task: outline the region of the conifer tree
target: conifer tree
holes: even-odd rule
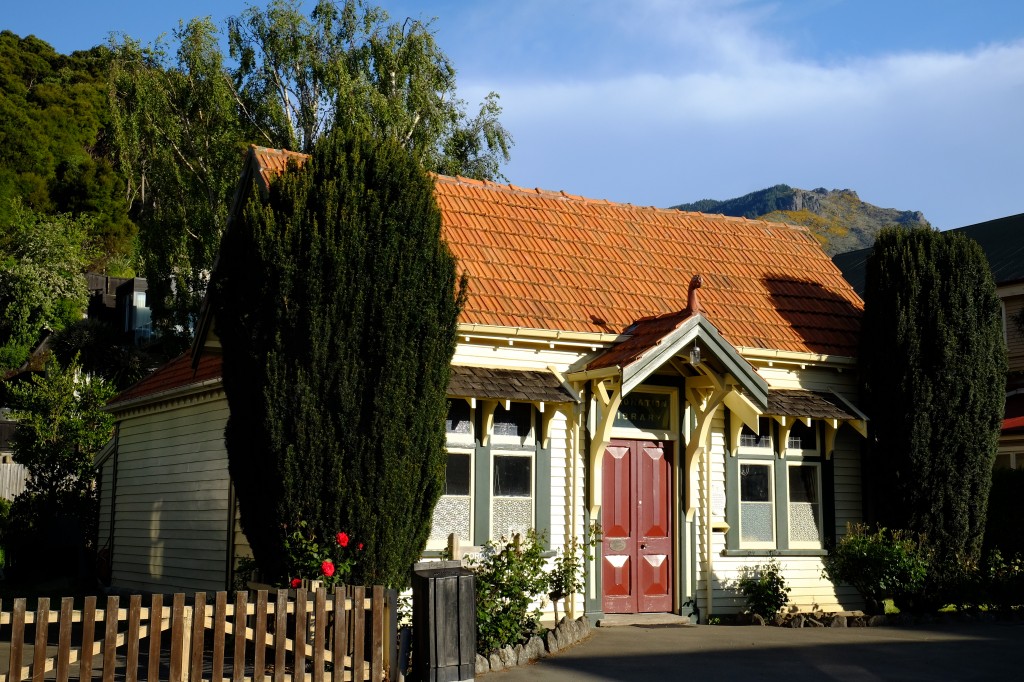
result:
[[[242,524],[259,565],[267,577],[286,578],[286,537],[301,521],[323,541],[342,530],[363,547],[350,579],[356,583],[406,585],[410,568],[425,547],[432,512],[443,483],[445,397],[465,283],[457,277],[454,257],[442,240],[432,181],[409,153],[392,141],[364,133],[337,130],[319,141],[304,168],[293,168],[274,181],[266,199],[257,190],[224,237],[215,285],[215,319],[224,354],[223,378],[230,409],[226,435],[230,471],[236,487]]]
[[[987,502],[1005,398],[1006,351],[1002,333],[999,302],[985,255],[977,244],[962,234],[888,227],[879,233],[867,269],[861,360],[865,403],[870,412],[872,437],[867,471],[877,520],[892,528],[902,528],[923,534],[934,551],[930,579],[933,591],[951,585],[962,568],[979,556],[985,526]]]

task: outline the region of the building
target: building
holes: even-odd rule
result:
[[[855,405],[857,336],[863,304],[804,227],[611,203],[560,193],[440,176],[434,182],[447,242],[470,278],[470,296],[461,318],[449,392],[447,492],[436,507],[428,553],[437,551],[452,532],[470,547],[532,527],[544,530],[554,551],[596,521],[604,534],[575,608],[592,614],[632,612],[733,613],[744,605],[735,583],[742,573],[774,557],[780,561],[796,607],[835,610],[859,605],[854,591],[821,578],[826,546],[861,516],[861,446],[866,420]],[[102,516],[99,544],[110,553],[113,584],[131,589],[222,589],[231,583],[234,564],[248,549],[237,524],[223,441],[227,404],[220,384],[218,344],[205,314],[194,349],[120,395],[110,406],[118,421],[116,445],[100,467]],[[253,147],[243,173],[242,188],[255,177],[265,186],[300,154]]]

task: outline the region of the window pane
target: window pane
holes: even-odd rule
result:
[[[812,425],[810,428],[803,422],[799,421],[794,423],[789,435],[787,446],[789,448],[809,450],[817,450],[816,428]]]
[[[530,497],[532,488],[531,484],[532,476],[532,458],[520,456],[494,456],[493,495],[507,497]]]
[[[818,477],[818,466],[789,466],[788,471],[789,493],[790,498],[789,509],[789,536],[792,543],[821,543],[821,512]]]
[[[819,500],[817,466],[790,466],[788,469],[790,502],[804,502],[817,504]]]
[[[742,427],[739,444],[744,447],[771,448],[771,424],[769,419],[762,417],[758,419],[759,429],[759,434],[755,434],[752,430],[745,426]]]
[[[447,433],[465,434],[467,435],[471,433],[470,422],[470,406],[465,400],[459,399],[454,399],[449,402],[448,414],[446,420],[446,429]]]
[[[470,456],[467,454],[453,454],[449,453],[447,457],[446,476],[446,485],[445,494],[465,496],[470,494]]]
[[[462,539],[468,541],[471,537],[471,497],[465,496],[441,496],[434,510],[430,536],[432,540],[446,540],[451,533],[455,533]]]
[[[513,436],[522,439],[528,437],[531,431],[532,405],[527,403],[512,403],[507,411],[502,405],[496,407],[493,418],[493,435],[502,436]]]
[[[753,542],[768,543],[773,540],[773,511],[771,502],[742,502],[740,508],[741,542]]]
[[[769,465],[740,464],[741,502],[770,502],[771,498],[770,484],[771,482],[770,469]]]

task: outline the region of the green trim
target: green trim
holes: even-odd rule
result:
[[[773,470],[774,486],[775,530],[777,551],[789,551],[789,509],[788,478],[789,460],[775,457]]]
[[[491,470],[490,445],[481,445],[483,436],[483,410],[475,409],[474,414],[476,444],[474,458],[474,465],[473,508],[474,512],[473,535],[472,541],[475,546],[483,546],[489,538],[490,532],[490,509],[491,492],[490,488]]]
[[[603,550],[602,543],[598,542],[594,550],[594,585],[590,584],[590,573],[589,569],[585,574],[584,612],[593,624],[604,617],[603,606],[602,578]],[[584,510],[584,522],[588,528],[591,524],[589,509]],[[592,599],[591,594],[597,595]]]
[[[551,468],[551,449],[543,447],[543,443],[547,434],[543,433],[543,414],[538,410],[534,410],[537,437],[534,441],[537,443],[534,461],[535,474],[534,497],[535,519],[535,528],[541,538],[542,547],[548,551],[551,546],[551,509],[552,491]]]
[[[733,550],[727,549],[722,551],[721,555],[727,557],[767,557],[778,556],[782,557],[823,556],[827,556],[828,552],[824,549],[751,549]]]
[[[835,504],[835,495],[834,466],[833,458],[829,457],[821,462],[823,534],[823,542],[826,547],[834,547],[837,539]]]

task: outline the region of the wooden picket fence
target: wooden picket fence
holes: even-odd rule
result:
[[[227,592],[217,592],[209,604],[205,593],[196,593],[191,601],[183,594],[173,594],[168,605],[164,595],[107,596],[105,608],[97,608],[97,597],[86,597],[79,611],[70,597],[63,598],[58,609],[51,609],[50,599],[40,598],[34,612],[27,609],[26,599],[14,599],[11,610],[0,609],[0,682],[94,680],[116,682],[338,682],[387,679],[393,672],[395,592],[378,587],[339,587],[335,592],[298,590],[256,591],[254,603],[247,592],[236,592],[231,602]]]

